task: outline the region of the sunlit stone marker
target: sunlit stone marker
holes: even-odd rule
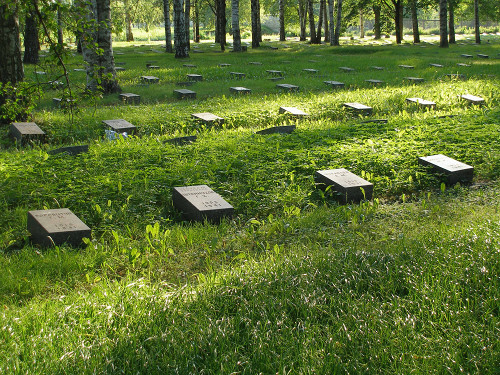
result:
[[[206,112],[204,113],[195,113],[191,115],[194,119],[199,120],[208,125],[212,125],[217,124],[221,125],[225,122],[223,118],[211,113]]]
[[[15,122],[11,123],[10,130],[10,134],[12,138],[16,140],[19,144],[23,144],[30,141],[38,141],[43,140],[45,136],[45,132],[39,128],[37,124],[33,122]]]
[[[345,86],[345,84],[341,82],[337,81],[324,81],[325,84],[331,87],[336,88],[344,88]]]
[[[469,64],[461,63],[457,63],[457,66],[464,67],[471,67],[471,65]]]
[[[156,65],[148,65],[147,68],[151,70],[156,70],[160,69],[160,66]]]
[[[262,65],[262,63],[261,62],[257,62],[253,61],[254,62],[249,62],[250,65]]]
[[[384,68],[379,66],[371,66],[372,69],[379,70],[384,70]]]
[[[443,66],[443,65],[435,63],[430,63],[429,66],[440,68],[444,67]]]
[[[369,182],[349,171],[343,168],[338,169],[328,170],[320,170],[315,173],[315,180],[321,187],[325,189],[329,186],[336,192],[339,194],[339,198],[342,203],[358,202],[365,199],[370,200],[372,199],[373,189],[373,185]]]
[[[380,80],[373,79],[369,79],[364,81],[373,85],[379,85],[384,83],[384,81]]]
[[[303,69],[303,71],[309,73],[313,74],[317,74],[319,71],[317,69],[313,69],[307,68],[308,69]]]
[[[115,71],[125,71],[126,69],[122,67],[118,66],[116,66],[115,69]]]
[[[483,58],[489,58],[489,55],[483,54],[477,54],[478,57]]]
[[[397,66],[401,67],[399,68],[408,69],[413,69],[416,67],[409,65],[402,64]]]
[[[407,80],[414,83],[419,83],[424,82],[424,79],[419,77],[413,77],[409,76],[411,77],[403,77]]]
[[[293,132],[296,128],[296,126],[294,125],[286,125],[282,126],[277,126],[261,130],[256,132],[256,134],[264,135],[280,133],[278,134],[289,134]]]
[[[266,72],[272,75],[277,76],[282,76],[284,75],[283,71],[273,70],[266,70]]]
[[[203,79],[202,75],[196,74],[187,74],[187,76],[188,80],[193,81],[202,81]]]
[[[246,74],[245,73],[235,72],[230,72],[230,76],[233,78],[240,79],[242,79],[246,77]]]
[[[468,58],[473,58],[473,56],[469,54],[461,54],[461,57]]]
[[[351,103],[346,103],[342,104],[348,109],[356,113],[360,113],[369,115],[370,114],[372,113],[372,107],[367,106],[363,104],[357,102],[353,102]]]
[[[454,184],[458,182],[465,182],[467,183],[472,181],[474,168],[471,166],[455,160],[451,158],[441,154],[434,155],[425,157],[418,157],[419,164],[432,167],[433,170],[438,173],[441,173],[447,176],[447,182],[450,184]]]
[[[280,89],[282,89],[286,91],[293,92],[299,91],[299,86],[294,85],[290,84],[277,84],[276,87]]]
[[[231,64],[225,63],[221,63],[217,65],[220,67],[227,67],[231,66]]]
[[[132,104],[140,104],[140,95],[135,94],[131,93],[121,93],[119,96],[123,103]]]
[[[484,99],[480,97],[468,94],[464,94],[466,95],[461,95],[461,98],[473,104],[482,104],[484,103]]]
[[[297,108],[293,107],[288,107],[282,106],[281,108],[280,106],[279,113],[281,114],[285,114],[297,117],[303,117],[308,116],[308,114],[301,110]]]
[[[28,212],[27,228],[31,235],[32,242],[39,244],[43,246],[60,245],[64,243],[68,243],[74,246],[80,246],[84,237],[91,238],[91,229],[66,207],[61,209],[37,210]]]
[[[354,72],[355,70],[354,68],[346,67],[340,67],[338,68],[344,72]]]
[[[251,92],[251,90],[247,88],[243,87],[230,87],[230,92],[238,94],[250,94]]]
[[[125,132],[129,135],[135,133],[137,129],[136,126],[123,119],[116,119],[112,120],[103,120],[102,122],[106,125],[112,130],[120,134]]]
[[[421,98],[407,98],[406,101],[410,103],[415,104],[422,107],[427,107],[431,108],[436,106],[436,103],[431,101],[425,100]]]
[[[151,84],[157,83],[159,82],[159,78],[154,76],[141,76],[141,80],[146,83]]]
[[[219,220],[226,216],[231,216],[234,212],[234,208],[219,195],[206,185],[198,185],[194,186],[174,187],[172,196],[174,205],[178,210],[182,212],[184,217],[189,220],[200,221],[204,220],[215,221]]]
[[[179,99],[192,99],[196,98],[196,92],[191,90],[185,89],[176,89],[178,90],[174,90],[174,95]]]

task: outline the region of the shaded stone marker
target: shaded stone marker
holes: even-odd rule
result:
[[[489,55],[483,54],[477,54],[477,57],[484,58],[489,58]]]
[[[140,104],[140,96],[136,94],[130,93],[121,93],[119,96],[119,97],[123,103],[132,104]]]
[[[384,68],[379,66],[371,66],[372,69],[377,70],[384,70]]]
[[[449,73],[451,74],[446,74],[446,78],[447,77],[451,79],[458,79],[465,80],[467,78],[466,75],[462,74],[454,73]]]
[[[466,95],[461,95],[461,99],[463,99],[473,104],[479,104],[479,105],[484,103],[484,99],[480,97],[468,94],[464,94]]]
[[[431,101],[425,100],[421,98],[407,98],[406,101],[410,103],[415,104],[422,107],[427,107],[434,108],[436,107],[436,103]]]
[[[352,202],[359,202],[364,199],[371,200],[373,193],[373,185],[369,182],[349,171],[343,168],[338,169],[316,171],[315,176],[315,181],[319,184],[321,188],[325,189],[330,185],[332,190],[338,193],[340,202],[344,204]]]
[[[471,65],[469,64],[461,63],[457,63],[457,66],[464,67],[471,67]]]
[[[234,208],[218,194],[206,185],[197,185],[195,186],[174,187],[172,195],[173,203],[174,207],[181,211],[186,219],[197,221],[207,220],[212,221],[217,221],[227,216],[232,216],[234,212]]]
[[[152,61],[146,61],[146,67],[149,68],[151,66],[153,66],[158,63],[158,62],[154,60]]]
[[[280,106],[279,113],[281,114],[285,114],[290,115],[296,117],[303,117],[308,116],[308,114],[301,110],[294,107],[286,107],[282,106],[281,108]]]
[[[179,99],[195,99],[196,97],[196,92],[186,89],[176,89],[178,90],[174,90],[174,95]]]
[[[187,74],[187,76],[188,80],[193,81],[202,81],[203,79],[202,75],[196,74]]]
[[[274,82],[283,80],[286,78],[284,77],[272,77],[267,79],[270,80]]]
[[[461,57],[468,58],[473,58],[473,56],[469,54],[461,54]]]
[[[429,65],[433,67],[442,68],[443,66],[443,65],[435,63],[430,63]]]
[[[141,76],[141,80],[146,83],[151,84],[157,83],[159,82],[159,78],[154,76]]]
[[[405,77],[403,78],[413,83],[419,83],[424,82],[424,79],[419,77]]]
[[[250,65],[262,65],[262,63],[260,62],[249,62]]]
[[[367,79],[369,80],[365,80],[365,82],[375,85],[383,84],[385,82],[381,80],[371,79]]]
[[[308,68],[307,69],[303,69],[303,71],[308,73],[315,74],[316,74],[320,71],[316,69],[312,69]]]
[[[198,136],[185,136],[183,137],[178,137],[170,139],[165,141],[165,143],[168,143],[180,146],[192,143],[196,141],[197,137]]]
[[[195,113],[191,115],[194,119],[199,120],[206,124],[207,125],[212,125],[216,124],[221,125],[225,122],[223,118],[211,113],[206,112],[204,113]]]
[[[274,134],[278,133],[283,134],[289,134],[293,132],[296,128],[296,125],[285,125],[283,126],[277,126],[261,130],[256,132],[256,134],[263,135]]]
[[[354,72],[355,70],[354,68],[346,67],[340,67],[338,68],[344,72]]]
[[[372,107],[367,106],[363,104],[355,102],[351,102],[353,103],[344,103],[343,106],[352,111],[352,112],[364,114],[368,115],[372,113]]]
[[[238,94],[247,94],[251,93],[251,90],[247,88],[243,87],[230,87],[230,92]]]
[[[413,69],[416,67],[409,65],[402,64],[397,66],[401,67],[399,68],[408,69]]]
[[[294,85],[290,84],[277,84],[276,86],[277,88],[291,92],[295,92],[299,91],[299,86]]]
[[[238,79],[242,79],[246,77],[246,74],[245,73],[235,72],[230,72],[231,77],[234,78]]]
[[[79,155],[77,154],[88,152],[89,148],[89,145],[80,145],[78,146],[71,146],[63,147],[49,151],[48,154],[53,155],[63,153],[71,155]]]
[[[118,66],[116,68],[115,66],[115,71],[125,71],[126,69],[122,67]]]
[[[31,235],[31,241],[42,246],[60,245],[64,243],[70,244],[74,246],[79,246],[83,244],[83,238],[91,238],[91,229],[84,223],[73,213],[66,207],[61,209],[38,210],[28,211],[27,228]]]
[[[266,72],[272,75],[276,76],[280,76],[280,77],[284,75],[283,71],[273,70],[266,70]]]
[[[474,168],[471,166],[460,162],[441,154],[434,155],[425,157],[418,157],[418,163],[424,166],[430,166],[437,173],[441,173],[446,175],[448,184],[454,184],[458,182],[462,182],[469,183],[472,181]]]
[[[324,81],[325,84],[334,88],[344,88],[345,86],[345,84],[341,82],[335,81]]]
[[[183,67],[194,68],[198,67],[197,66],[192,64],[183,64]]]
[[[42,141],[45,137],[45,132],[39,128],[37,124],[33,122],[15,122],[11,123],[10,130],[10,136],[17,141],[18,144],[24,144],[30,141]]]
[[[146,67],[151,70],[155,70],[160,69],[160,66],[154,65],[150,65]]]
[[[102,122],[106,125],[112,130],[120,134],[125,132],[129,135],[131,134],[135,134],[137,127],[134,125],[123,119],[115,119],[113,120],[103,120]]]
[[[228,67],[232,65],[228,63],[227,63],[221,63],[217,65],[220,67]]]

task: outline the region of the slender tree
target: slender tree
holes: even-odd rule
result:
[[[62,16],[61,5],[60,1],[57,1],[57,30],[58,44],[59,48],[63,48],[64,41],[63,38],[63,25]]]
[[[381,39],[381,6],[377,4],[373,4],[374,22],[374,39]]]
[[[284,41],[286,40],[285,29],[285,0],[279,0],[279,32],[280,38],[279,36],[280,41]]]
[[[448,40],[450,44],[454,44],[456,43],[455,32],[454,10],[457,5],[456,1],[450,0],[448,2],[448,15],[449,19],[448,24],[449,28],[448,33]]]
[[[171,53],[173,52],[172,43],[171,30],[170,9],[170,0],[163,0],[164,25],[165,29],[166,45],[166,51],[167,53]]]
[[[186,36],[186,32],[184,16],[185,16],[184,9],[184,0],[173,0],[174,24],[174,38],[175,58],[185,58],[189,57],[189,52],[188,47],[186,43],[187,38]]]
[[[440,0],[439,3],[439,10],[440,32],[440,47],[444,48],[448,48],[449,46],[448,41],[447,20],[447,0]]]
[[[307,5],[309,21],[310,35],[310,43],[312,44],[316,43],[316,37],[315,26],[314,15],[313,0],[308,0]]]
[[[23,64],[34,64],[38,63],[39,59],[39,51],[40,47],[38,33],[38,27],[37,23],[36,14],[33,10],[29,9],[26,14],[24,36],[24,49]]]
[[[316,34],[316,38],[315,42],[316,44],[320,44],[321,42],[321,36],[323,20],[324,13],[324,9],[326,2],[326,0],[320,0],[319,17],[318,21],[318,25]]]
[[[365,37],[364,24],[364,18],[363,9],[360,9],[359,13],[360,19],[360,38],[364,38]]]
[[[186,34],[185,35],[186,40],[185,42],[188,49],[189,51],[190,49],[190,15],[191,5],[190,0],[185,0],[185,7],[184,11],[185,15],[184,20],[186,30]]]
[[[251,14],[252,36],[252,48],[258,48],[260,45],[261,38],[260,19],[260,4],[259,0],[251,0]]]
[[[340,44],[340,33],[342,18],[342,1],[344,0],[337,0],[337,16],[335,28],[333,43],[334,46],[339,46]]]
[[[18,5],[16,1],[12,1],[0,6],[0,83],[4,84],[9,83],[15,85],[24,79],[24,74],[23,65],[21,57],[21,46],[19,28],[17,8]],[[0,91],[0,105],[3,105],[4,99],[2,93]]]
[[[131,9],[130,5],[129,0],[123,0],[123,3],[125,15],[126,40],[128,42],[132,42],[134,41],[134,37],[132,29],[132,22]],[[167,0],[163,0],[167,2],[169,1]]]
[[[325,0],[325,4],[323,10],[324,28],[324,32],[325,36],[324,39],[325,43],[330,41],[329,27],[328,10],[328,5]]]
[[[219,26],[215,29],[219,37],[215,39],[220,43],[221,49],[223,52],[225,50],[226,40],[226,4],[225,0],[216,0],[216,21]]]
[[[298,0],[298,12],[300,28],[300,33],[299,40],[301,41],[305,41],[306,39],[307,17],[307,0]]]
[[[194,41],[197,43],[201,42],[200,41],[200,15],[199,4],[199,0],[195,0],[195,4],[194,8],[195,12],[194,29]]]
[[[330,45],[334,46],[334,33],[335,29],[334,24],[334,0],[328,0],[328,15],[330,23],[329,37]]]
[[[239,21],[239,0],[232,0],[232,23],[233,45],[233,51],[236,52],[240,52],[242,51],[241,44],[241,39]]]
[[[480,34],[479,13],[479,0],[474,0],[474,16],[475,36],[475,40],[476,44],[480,44],[481,43]]]
[[[409,4],[410,6],[411,15],[412,21],[413,41],[415,43],[420,43],[419,29],[418,26],[417,5],[417,0],[411,0]]]

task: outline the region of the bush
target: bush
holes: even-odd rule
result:
[[[26,121],[34,108],[34,102],[38,94],[38,87],[23,82],[14,87],[10,83],[4,84],[0,83],[0,124],[7,124],[14,121]]]

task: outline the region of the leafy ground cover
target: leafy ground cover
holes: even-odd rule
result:
[[[416,373],[466,372],[495,373],[499,367],[499,226],[500,114],[498,107],[498,41],[492,36],[493,43],[483,46],[457,45],[444,52],[434,45],[313,47],[293,42],[281,49],[218,54],[207,43],[186,62],[150,50],[155,47],[118,47],[127,70],[118,74],[123,90],[141,94],[141,106],[120,105],[116,95],[96,101],[82,99],[71,123],[67,111],[51,107],[56,91],[43,92],[34,119],[48,134],[48,143],[25,148],[14,146],[2,127],[0,162],[0,300],[3,326],[0,335],[0,371],[4,373],[261,373]],[[41,249],[29,243],[26,222],[27,210],[68,207],[92,228],[93,236],[82,249],[69,248]],[[208,184],[234,206],[237,215],[218,224],[184,222],[171,203],[172,186]],[[315,170],[344,167],[374,183],[374,201],[340,207],[333,198],[314,187]],[[416,157],[441,153],[475,166],[474,185],[443,188],[442,179],[419,166]],[[123,118],[140,127],[137,137],[105,142],[102,119]],[[171,95],[176,83],[195,71],[205,79],[191,87],[199,94],[196,101],[178,101]],[[375,119],[388,119],[387,123],[372,122],[344,111],[342,103],[356,101],[373,106]],[[74,157],[47,154],[55,146],[90,143],[90,152]],[[144,62],[158,59],[160,85],[139,85],[136,77],[148,73]],[[194,112],[212,112],[226,119],[224,126],[205,127],[189,118]],[[282,124],[297,124],[297,130],[290,135],[256,135],[255,130]],[[281,105],[295,106],[309,113],[309,119],[297,121],[277,113]],[[435,110],[422,110],[407,104],[404,99],[417,96],[437,102]],[[164,143],[169,137],[197,134],[197,142],[182,147]],[[486,102],[482,107],[469,106],[456,97],[466,93],[482,96]],[[284,82],[300,85],[299,93],[279,93],[274,84]],[[252,94],[242,97],[230,96],[228,86],[252,87]],[[265,69],[285,70],[285,81],[269,82]],[[323,80],[345,81],[346,90],[330,90]],[[462,59],[461,53],[489,53],[490,59]],[[423,77],[425,82],[414,86],[402,80],[407,75]],[[248,74],[244,81],[231,80],[230,70]],[[384,79],[383,87],[370,87],[365,79]],[[446,73],[465,73],[467,80],[449,79]],[[81,73],[71,72],[77,86],[83,84]],[[341,73],[340,66],[354,67],[355,73]],[[415,65],[415,70],[402,70],[399,64]],[[304,68],[319,69],[312,77]],[[471,67],[457,67],[457,62],[468,62]],[[370,69],[372,65],[385,67],[381,72]],[[441,63],[443,68],[430,67],[428,63]],[[196,64],[197,68],[182,67],[183,63]],[[76,64],[79,58],[73,56],[67,63]]]

